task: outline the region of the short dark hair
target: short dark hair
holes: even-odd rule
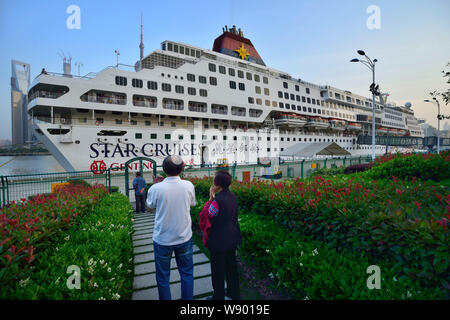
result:
[[[176,155],[172,155],[165,158],[162,165],[163,169],[163,170],[167,175],[176,176],[174,175],[179,175],[182,171],[184,167],[184,162],[181,157],[180,157]]]
[[[229,187],[230,186],[232,181],[232,177],[229,172],[221,170],[219,171],[217,171],[214,178],[214,184],[223,188],[224,189]]]
[[[138,172],[136,172],[136,176],[139,177],[137,176],[141,176],[141,174],[138,170]]]

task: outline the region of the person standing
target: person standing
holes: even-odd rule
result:
[[[182,180],[179,176],[184,167],[184,163],[181,157],[173,155],[165,158],[162,165],[163,169],[167,176],[163,181],[152,185],[148,192],[147,201],[147,205],[151,208],[156,208],[155,221],[153,239],[156,273],[157,286],[160,300],[171,300],[170,281],[170,268],[172,253],[175,252],[176,261],[181,280],[181,298],[184,300],[192,300],[194,283],[193,274],[193,251],[190,206],[196,206],[195,190],[193,185],[190,181]]]
[[[145,192],[146,182],[144,178],[142,177],[140,172],[136,172],[136,177],[133,181],[133,189],[135,190],[136,208],[136,212],[139,213],[144,213],[146,208],[145,207]]]
[[[217,171],[214,178],[213,184],[210,189],[210,198],[199,215],[200,226],[204,234],[203,241],[210,251],[212,283],[214,293],[210,300],[225,300],[225,291],[224,284],[226,275],[227,289],[226,296],[234,300],[240,299],[239,286],[239,279],[237,267],[236,256],[237,246],[242,242],[242,238],[238,220],[238,204],[236,196],[229,189],[232,179],[231,175],[226,171]]]

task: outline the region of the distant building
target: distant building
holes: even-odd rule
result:
[[[27,100],[27,93],[30,82],[30,64],[14,60],[13,60],[11,62],[12,69],[11,84],[11,110],[12,144],[24,144],[25,142],[30,140],[30,133],[28,129]]]

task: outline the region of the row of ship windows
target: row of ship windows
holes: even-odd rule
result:
[[[253,80],[256,82],[260,82],[260,76],[256,74],[253,74],[249,72],[245,72],[245,78],[250,81]],[[209,62],[208,67],[210,72],[216,72],[217,68],[215,64]],[[218,68],[219,73],[223,74],[227,74],[227,72],[226,67],[219,65]],[[228,75],[231,76],[236,76],[236,70],[232,68],[228,68]],[[244,72],[241,70],[237,70],[237,75],[238,77],[243,79],[244,77]],[[264,85],[265,84],[269,84],[268,79],[266,76],[262,76]]]
[[[405,127],[404,124],[400,124],[387,121],[382,121],[382,124],[387,125],[401,127],[405,128],[403,127]]]
[[[315,104],[324,106],[324,101],[322,100],[306,97],[298,95],[290,94],[287,92],[278,91],[278,97],[280,98],[289,99],[291,100],[301,102],[299,101],[306,103],[304,102]]]
[[[289,86],[287,82],[283,82],[283,88],[288,89],[289,89]],[[294,85],[295,91],[299,92],[300,90],[300,89],[299,85],[295,85],[295,87]],[[309,88],[305,88],[307,94],[310,94],[310,90]]]
[[[116,85],[125,86],[127,86],[127,78],[125,77],[120,76],[116,76],[115,81]],[[133,78],[132,81],[132,86],[138,88],[143,88],[143,80]],[[147,81],[147,88],[151,90],[157,90],[158,88],[158,83],[154,81]],[[217,86],[217,78],[213,77],[209,77],[210,86],[211,85]],[[162,83],[162,90],[165,91],[170,91],[170,87],[171,85],[166,83]],[[207,83],[207,78],[202,76],[199,76],[199,82],[205,84]],[[189,73],[188,75],[188,81],[189,79]],[[161,75],[164,76],[164,74]],[[168,77],[170,77],[169,74]],[[181,87],[183,86],[178,86]]]
[[[355,103],[355,98],[353,98],[349,96],[345,96],[338,93],[335,93],[334,95],[336,99],[344,101],[344,97],[346,98],[345,100],[349,103]],[[372,106],[372,103],[367,101],[363,101],[359,99],[356,99],[356,104],[363,106],[370,107]],[[333,98],[333,94],[330,90],[329,95],[330,96],[328,97]],[[375,104],[376,108],[380,109],[380,105],[379,104]],[[323,97],[323,92],[321,92],[321,96]]]
[[[389,119],[396,120],[401,122],[403,121],[402,117],[394,116],[387,114],[385,114],[385,117]]]

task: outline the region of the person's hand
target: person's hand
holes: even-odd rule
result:
[[[212,201],[214,198],[216,193],[221,190],[220,186],[218,186],[212,185],[210,188],[210,199],[208,200]]]

